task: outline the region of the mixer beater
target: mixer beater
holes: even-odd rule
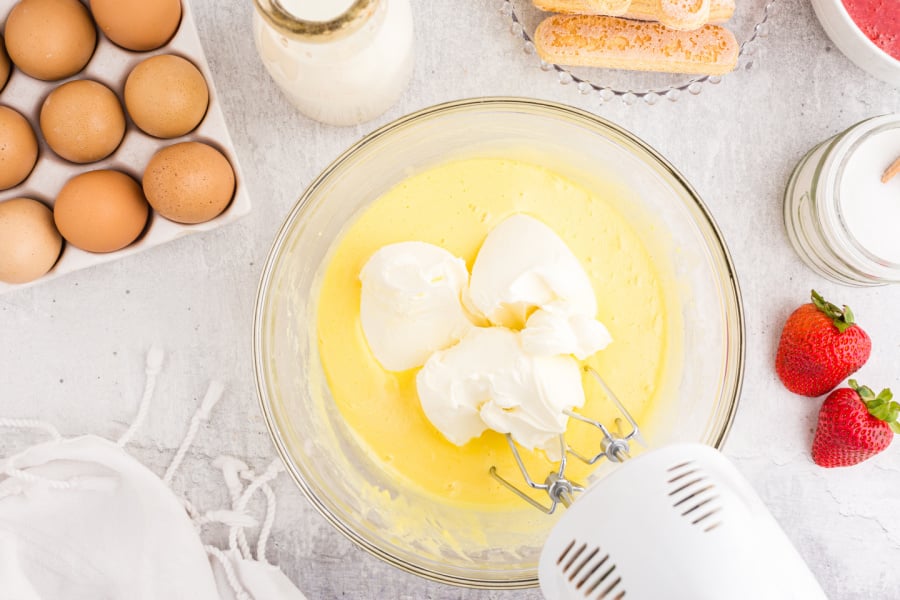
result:
[[[559,436],[561,458],[557,469],[549,473],[542,483],[535,481],[530,475],[522,460],[517,446],[509,433],[505,436],[523,478],[530,489],[546,491],[550,499],[550,506],[540,503],[514,484],[499,474],[493,465],[490,470],[491,476],[512,492],[536,508],[548,514],[553,514],[560,503],[567,508],[574,502],[574,494],[585,491],[585,486],[572,481],[565,476],[568,454],[590,466],[605,458],[614,463],[620,463],[630,458],[630,442],[637,441],[643,445],[638,424],[629,412],[595,369],[586,365],[583,370],[594,379],[622,417],[616,419],[616,432],[611,431],[601,422],[568,410],[564,412],[567,416],[597,429],[601,433],[600,451],[592,456],[585,455],[567,444],[564,433]],[[621,433],[623,418],[631,430],[626,434]]]

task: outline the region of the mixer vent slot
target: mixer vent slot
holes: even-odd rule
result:
[[[722,509],[716,487],[700,467],[691,461],[672,466],[667,471],[669,496],[673,502],[673,507],[692,525],[700,528],[705,532],[710,532],[722,524],[720,517]]]
[[[560,553],[557,563],[570,582],[587,598],[594,600],[620,600],[626,597],[626,593],[622,586],[622,578],[616,572],[617,566],[611,562],[609,553],[605,553],[597,546],[590,547],[585,543],[579,544],[575,539]]]

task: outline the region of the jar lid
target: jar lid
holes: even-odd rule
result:
[[[345,0],[345,9],[334,16],[322,11],[321,0],[308,0],[312,3],[318,4],[317,11],[300,16],[296,1],[288,0],[253,0],[259,13],[271,26],[287,37],[308,42],[328,42],[347,36],[360,28],[371,17],[378,5],[379,0]],[[312,20],[320,14],[326,14],[328,20]]]

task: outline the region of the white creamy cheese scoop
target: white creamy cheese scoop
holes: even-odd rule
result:
[[[506,218],[488,234],[476,258],[470,281],[464,262],[438,246],[415,241],[386,245],[373,254],[362,270],[361,322],[368,344],[378,362],[389,371],[401,371],[425,365],[416,377],[419,400],[429,421],[451,442],[460,446],[490,429],[509,435],[523,448],[543,448],[552,459],[560,458],[557,436],[565,431],[568,419],[565,412],[585,403],[579,363],[605,347],[613,340],[604,325],[596,320],[597,302],[590,279],[573,253],[551,228],[534,218],[519,214]],[[476,323],[492,325],[477,328]]]
[[[488,429],[509,434],[524,448],[541,448],[558,457],[559,447],[557,436],[566,430],[567,418],[563,411],[582,406],[585,400],[578,363],[570,356],[532,356],[524,351],[519,333],[503,327],[473,328],[458,344],[448,349],[434,353],[417,376],[417,388],[422,407],[428,419],[454,444],[463,445]]]
[[[468,301],[493,324],[518,329],[524,326],[529,315],[536,309],[553,304],[571,314],[583,315],[594,319],[597,311],[596,299],[590,280],[578,260],[565,243],[551,228],[534,218],[523,214],[517,214],[507,218],[490,231],[481,248],[474,263],[468,293]]]
[[[419,241],[412,241],[386,245],[373,254],[360,273],[362,285],[360,314],[363,331],[372,352],[381,365],[389,371],[402,371],[422,366],[434,351],[444,349],[460,340],[472,326],[461,303],[461,293],[468,283],[468,273],[465,262],[437,246]]]

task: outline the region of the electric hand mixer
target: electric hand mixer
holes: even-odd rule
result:
[[[549,515],[562,503],[568,509],[550,533],[539,560],[539,587],[547,599],[634,600],[818,600],[827,598],[811,572],[748,482],[720,452],[700,444],[673,444],[630,458],[630,442],[640,439],[639,426],[595,370],[586,368],[630,426],[630,433],[612,432],[601,423],[571,412],[566,414],[597,428],[602,436],[600,453],[589,457],[575,452],[560,435],[562,458],[558,467],[542,483],[531,479],[509,434],[506,438],[528,487],[548,493],[550,505],[542,505],[492,469],[490,475],[525,500]],[[566,453],[591,464],[604,458],[622,465],[586,490],[565,477]],[[576,503],[573,495],[584,492]]]

